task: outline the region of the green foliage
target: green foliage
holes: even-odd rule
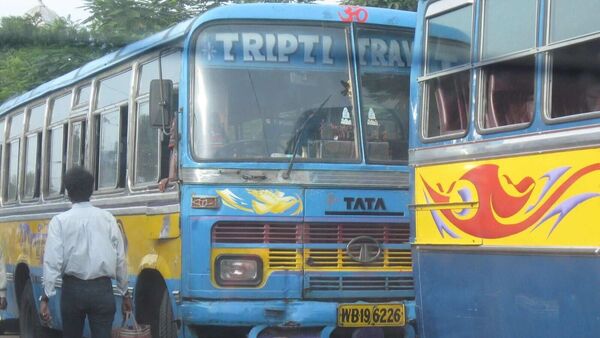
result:
[[[93,14],[84,21],[91,29],[94,39],[102,43],[107,48],[116,48],[140,39],[152,33],[157,32],[177,23],[198,15],[212,8],[229,3],[247,3],[262,2],[285,3],[309,3],[315,0],[236,0],[230,1],[224,0],[102,0],[84,0],[84,7]]]
[[[84,6],[93,14],[83,22],[89,24],[94,39],[100,42],[108,48],[115,48],[140,39],[150,34],[161,30],[221,4],[222,0],[209,1],[201,0],[85,0]]]
[[[102,53],[95,53],[86,48],[71,46],[29,46],[18,48],[4,48],[0,49],[0,102],[14,95],[31,89],[47,81],[66,73],[88,61],[99,56]]]
[[[0,103],[10,97],[31,89],[43,83],[68,72],[110,51],[199,14],[211,8],[230,3],[276,2],[283,3],[311,3],[315,0],[209,0],[84,0],[84,6],[92,14],[79,26],[67,19],[59,19],[48,25],[42,24],[40,16],[8,17],[0,18]]]
[[[49,46],[61,45],[78,46],[85,46],[89,45],[91,41],[89,32],[85,29],[77,26],[71,22],[64,18],[58,19],[47,25],[44,25],[39,22],[39,16],[27,16],[25,17],[5,17],[0,19],[0,46],[3,48],[9,47],[16,48],[26,46],[40,45]]]
[[[354,5],[375,7],[388,8],[394,9],[415,11],[417,8],[417,0],[344,0],[341,4],[350,5]]]
[[[59,19],[48,25],[42,25],[38,17],[5,17],[0,20],[0,102],[14,95],[31,89],[38,85],[64,74],[101,55],[103,51],[95,45],[86,29],[79,27],[65,19]]]

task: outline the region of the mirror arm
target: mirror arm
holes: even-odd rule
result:
[[[161,130],[163,134],[164,135],[169,137],[172,131],[170,129],[167,133],[167,127],[165,123],[165,112],[166,110],[168,114],[169,113],[167,109],[167,103],[165,99],[164,94],[162,83],[163,82],[162,61],[162,55],[164,50],[160,50],[159,52],[158,59],[159,75],[159,79],[161,84],[160,89],[160,102],[161,110],[162,124],[162,128]]]

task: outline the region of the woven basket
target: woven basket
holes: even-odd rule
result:
[[[112,330],[112,338],[130,338],[134,337],[141,338],[152,338],[150,325],[142,324],[138,324],[135,319],[131,312],[127,312],[120,328]],[[127,324],[131,320],[132,326]]]

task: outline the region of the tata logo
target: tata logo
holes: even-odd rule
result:
[[[348,244],[346,250],[347,255],[352,259],[357,262],[365,264],[372,262],[376,260],[380,257],[382,253],[382,249],[380,245],[377,240],[372,237],[368,236],[360,236],[351,240]]]
[[[385,212],[386,208],[383,198],[373,198],[369,197],[365,198],[343,197],[346,204],[346,210],[352,210],[375,211],[380,210]]]

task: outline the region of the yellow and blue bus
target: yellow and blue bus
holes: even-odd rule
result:
[[[48,223],[51,217],[70,208],[61,179],[66,169],[81,164],[95,174],[95,190],[91,203],[114,213],[125,237],[130,281],[137,321],[152,326],[153,337],[383,337],[414,336],[415,304],[410,240],[408,148],[409,118],[409,83],[415,14],[387,9],[320,5],[259,4],[221,7],[116,51],[0,105],[1,190],[0,241],[8,266],[8,310],[0,312],[3,325],[19,321],[22,337],[43,337],[53,333],[40,323],[37,310],[42,281],[41,266]],[[50,302],[53,320],[46,326],[61,329],[58,297]],[[170,163],[176,163],[177,179],[162,193],[157,182],[171,175]]]
[[[600,72],[600,23],[595,15],[600,11],[600,2],[592,0],[420,0],[418,8],[411,86],[411,127],[410,156],[416,236],[414,250],[419,336],[425,338],[436,337],[600,337],[600,227],[596,218],[600,209]]]

